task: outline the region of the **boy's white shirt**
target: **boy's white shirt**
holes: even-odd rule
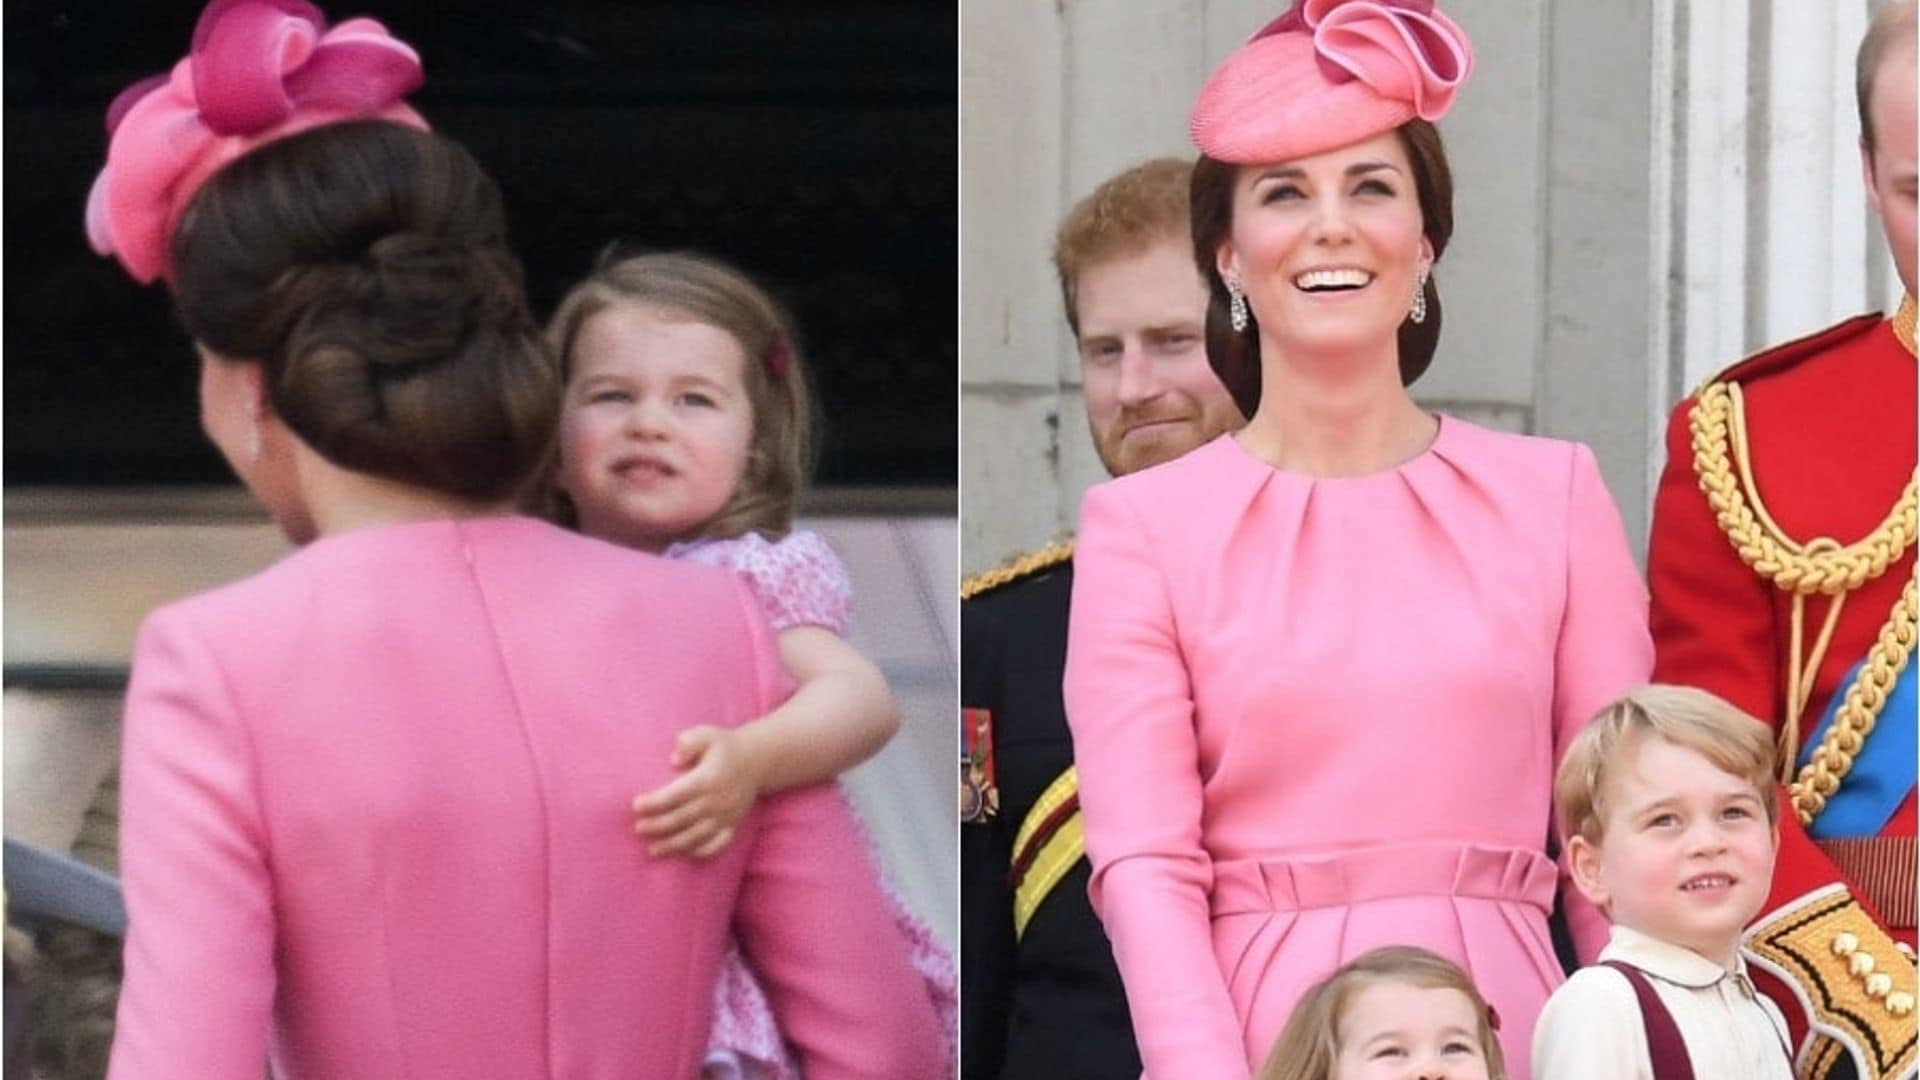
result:
[[[1695,952],[1616,924],[1599,959],[1623,961],[1642,970],[1676,1023],[1698,1080],[1793,1080],[1792,1067],[1784,1047],[1786,1025],[1776,1006],[1753,989],[1743,957],[1729,970]],[[1549,998],[1532,1036],[1532,1080],[1652,1080],[1652,1069],[1637,997],[1622,973],[1596,965],[1579,970]]]

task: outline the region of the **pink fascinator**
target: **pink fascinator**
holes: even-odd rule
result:
[[[1218,67],[1202,90],[1191,113],[1190,128],[1195,145],[1207,156],[1226,163],[1251,164],[1292,160],[1344,146],[1393,129],[1416,117],[1434,122],[1446,113],[1474,66],[1471,44],[1463,30],[1435,8],[1432,0],[1300,0],[1291,10],[1262,28]]]
[[[199,16],[189,54],[166,75],[154,76],[123,91],[107,109],[108,159],[90,191],[86,211],[86,231],[95,252],[116,257],[134,279],[146,284],[170,275],[170,241],[179,216],[198,188],[219,168],[260,145],[324,124],[362,118],[384,119],[424,130],[428,124],[401,100],[422,84],[422,69],[416,52],[374,20],[358,17],[328,29],[323,13],[305,0],[213,0]]]

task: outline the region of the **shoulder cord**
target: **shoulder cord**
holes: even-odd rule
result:
[[[1912,655],[1916,633],[1915,582],[1910,579],[1869,653],[1864,671],[1846,693],[1834,722],[1806,767],[1795,773],[1800,721],[1848,593],[1881,575],[1913,544],[1920,494],[1912,477],[1887,517],[1866,537],[1848,546],[1824,535],[1804,544],[1791,540],[1767,512],[1754,483],[1739,385],[1714,381],[1701,390],[1689,418],[1696,476],[1719,525],[1745,564],[1792,596],[1791,644],[1784,716],[1780,738],[1780,776],[1789,785],[1796,812],[1804,825],[1819,813],[1851,767],[1900,671]],[[1810,650],[1802,651],[1806,599],[1817,592],[1832,597],[1823,624]]]
[[[1915,645],[1917,596],[1916,579],[1910,577],[1886,624],[1880,630],[1863,671],[1847,691],[1834,721],[1809,761],[1790,786],[1791,800],[1803,826],[1824,810],[1827,798],[1836,792],[1866,739],[1870,735],[1899,675],[1910,659]]]

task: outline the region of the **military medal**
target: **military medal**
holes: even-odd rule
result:
[[[999,807],[993,752],[991,712],[980,708],[963,708],[962,713],[962,736],[960,821],[967,824],[984,824],[996,815]]]

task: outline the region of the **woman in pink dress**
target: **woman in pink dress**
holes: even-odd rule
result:
[[[200,355],[202,427],[299,550],[258,575],[163,608],[145,621],[136,650],[124,721],[122,861],[130,926],[110,1074],[118,1080],[241,1080],[319,1078],[686,1078],[698,1072],[712,1024],[713,989],[730,936],[753,963],[794,1055],[811,1078],[936,1076],[946,1067],[938,1021],[891,921],[853,821],[832,789],[803,787],[758,801],[723,852],[703,861],[651,856],[630,831],[631,792],[668,783],[674,738],[689,724],[728,730],[773,710],[792,686],[751,590],[730,573],[627,551],[513,512],[549,449],[560,389],[507,244],[500,192],[461,147],[431,134],[400,98],[421,79],[414,52],[367,19],[331,28],[301,0],[214,0],[172,77],[139,87],[111,109],[112,146],[88,209],[91,239],[141,280],[165,279]]]
[[[1591,452],[1576,444],[1498,433],[1422,411],[1405,388],[1430,362],[1441,314],[1430,269],[1451,236],[1450,176],[1435,127],[1473,66],[1467,36],[1429,4],[1406,0],[1305,0],[1227,59],[1199,95],[1191,125],[1202,156],[1192,185],[1196,255],[1211,283],[1210,356],[1251,422],[1180,460],[1093,488],[1081,508],[1066,685],[1093,874],[1091,892],[1114,945],[1150,1078],[1247,1078],[1306,988],[1361,952],[1390,943],[1424,946],[1463,965],[1499,1012],[1508,1061],[1524,1063],[1535,1016],[1562,975],[1547,933],[1559,875],[1547,855],[1551,779],[1560,749],[1597,707],[1648,675],[1645,592]],[[1564,895],[1575,944],[1589,958],[1604,939],[1604,923],[1569,891]]]

